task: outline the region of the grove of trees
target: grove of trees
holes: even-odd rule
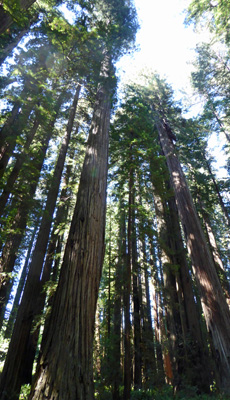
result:
[[[142,71],[119,92],[115,64],[123,55],[135,49],[135,38],[139,25],[134,2],[130,0],[45,0],[41,2],[30,0],[5,0],[0,7],[1,120],[0,151],[0,400],[94,400],[197,398],[227,399],[230,394],[230,186],[229,171],[230,114],[229,5],[221,2],[193,0],[187,11],[187,22],[211,30],[212,41],[197,46],[193,72],[191,78],[194,90],[202,105],[199,116],[188,118],[180,103],[175,101],[173,89],[157,72]],[[220,176],[216,163],[221,156],[210,151],[210,138],[223,141],[224,175]]]

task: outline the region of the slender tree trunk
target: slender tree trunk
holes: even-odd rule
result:
[[[156,120],[157,127],[161,144],[167,163],[173,187],[175,192],[175,196],[179,213],[185,234],[189,253],[192,259],[193,269],[200,292],[202,306],[208,331],[212,337],[221,373],[221,381],[222,390],[230,393],[230,366],[229,362],[230,358],[230,312],[219,281],[212,258],[203,233],[184,175],[173,145],[168,136],[166,129],[161,121]]]
[[[61,252],[64,245],[64,234],[60,235],[59,228],[63,228],[63,224],[66,223],[68,213],[69,209],[69,203],[66,197],[67,191],[67,185],[68,185],[71,172],[70,166],[68,164],[66,171],[65,180],[65,184],[61,192],[60,199],[60,203],[57,210],[56,216],[51,235],[44,265],[42,277],[42,286],[51,278],[52,283],[56,283],[58,280],[59,270],[61,259]],[[47,330],[49,327],[49,315],[50,314],[46,315],[43,333],[45,337]],[[52,306],[54,298],[54,291],[49,297],[47,307],[48,309],[52,309]],[[45,301],[46,293],[45,296],[40,296],[39,304],[40,303],[42,304],[38,306],[38,310],[43,310]],[[41,292],[44,293],[44,290]]]
[[[158,386],[161,386],[165,379],[168,384],[172,383],[173,376],[170,358],[168,354],[169,351],[165,344],[167,340],[166,335],[163,318],[162,302],[162,298],[161,289],[156,275],[153,280],[153,310],[155,330],[156,353],[157,369],[157,377],[156,381]],[[166,367],[165,363],[165,359],[166,355],[169,362]]]
[[[145,234],[141,241],[142,246],[143,260],[144,275],[145,297],[145,304],[143,304],[143,315],[144,313],[143,320],[143,371],[145,379],[145,387],[148,388],[153,386],[156,381],[156,362],[154,344],[154,340],[152,322],[150,295],[149,279],[150,273],[148,269],[148,262],[146,253],[146,249]]]
[[[42,146],[33,164],[33,171],[36,171],[36,175],[33,175],[33,178],[29,184],[28,191],[27,193],[23,195],[18,205],[16,198],[14,201],[15,207],[17,207],[17,212],[11,227],[12,233],[9,234],[3,248],[0,263],[0,311],[6,302],[6,297],[9,286],[10,279],[8,274],[12,272],[14,267],[15,261],[17,257],[17,253],[23,237],[26,228],[27,218],[33,202],[32,200],[35,193],[48,146],[50,140],[52,136],[53,129],[57,115],[62,103],[62,95],[60,95],[55,107],[55,114],[48,127],[48,132],[45,136],[42,142]]]
[[[130,149],[130,158],[129,187],[129,195],[128,218],[127,243],[128,247],[126,269],[124,276],[124,311],[125,325],[124,348],[125,352],[124,365],[124,392],[123,394],[124,400],[130,400],[132,379],[131,374],[131,332],[130,309],[131,283],[132,256],[132,215],[133,199],[134,177],[134,173],[132,163],[132,143]]]
[[[228,225],[230,228],[230,218],[229,213],[224,203],[222,196],[220,192],[219,186],[214,175],[212,171],[211,166],[208,160],[204,156],[206,163],[207,167],[210,175],[213,182],[214,187],[219,200],[220,205],[223,213],[226,219]]]
[[[118,263],[116,268],[115,279],[115,294],[114,305],[113,328],[113,359],[113,400],[119,400],[119,387],[122,385],[121,370],[121,316],[122,290],[124,282],[123,281],[123,273],[124,267],[126,260],[126,226],[124,206],[123,200],[121,200],[120,203],[119,239],[118,246]]]
[[[141,335],[140,312],[140,301],[139,284],[138,279],[139,281],[139,267],[137,261],[137,249],[136,236],[135,217],[135,213],[134,204],[133,202],[132,216],[132,266],[133,290],[133,306],[134,312],[133,316],[134,336],[134,386],[136,389],[140,389],[142,385],[142,367],[141,346]],[[133,201],[135,197],[133,192]],[[134,188],[131,189],[134,191]]]
[[[219,252],[214,233],[211,226],[211,222],[209,216],[205,210],[204,209],[201,199],[200,198],[198,199],[200,208],[204,223],[205,229],[207,235],[208,241],[213,259],[221,284],[227,300],[228,305],[230,306],[230,290],[229,283],[227,279],[227,274],[220,256]]]
[[[107,54],[102,64],[101,75],[102,84],[99,84],[84,163],[79,186],[77,201],[68,239],[61,271],[58,287],[56,292],[51,315],[49,329],[43,342],[41,358],[32,392],[29,398],[33,399],[72,400],[90,400],[94,398],[93,379],[93,361],[92,357],[94,325],[97,299],[104,254],[104,242],[107,174],[108,152],[108,134],[110,114],[109,81],[110,62]]]
[[[150,256],[151,273],[153,277],[152,282],[153,283],[152,288],[153,310],[154,329],[154,333],[156,353],[156,374],[155,381],[157,386],[161,386],[164,381],[163,357],[161,344],[162,340],[162,336],[160,319],[161,309],[161,295],[160,291],[161,291],[159,283],[158,274],[156,266],[156,259],[154,246],[153,239],[148,231],[148,238],[150,249],[151,258]]]
[[[50,230],[62,175],[66,155],[69,143],[80,91],[80,85],[78,85],[74,98],[70,113],[66,134],[63,141],[55,168],[51,185],[48,193],[46,205],[43,216],[31,262],[27,279],[23,295],[16,320],[1,379],[0,393],[4,393],[4,396],[9,396],[13,399],[17,399],[20,392],[21,385],[25,382],[32,373],[33,358],[35,355],[34,347],[35,343],[32,344],[32,356],[27,359],[31,352],[31,347],[30,334],[34,318],[41,309],[42,305],[39,301],[39,296],[41,295],[42,283],[40,279],[45,255],[49,238]],[[44,270],[43,273],[49,276],[49,271]],[[36,334],[34,338],[36,342],[38,335]],[[44,282],[48,277],[44,277]]]
[[[210,161],[207,158],[205,151],[202,147],[199,137],[195,135],[195,138],[197,143],[200,148],[201,154],[206,165],[208,171],[210,175],[216,193],[219,200],[219,203],[221,207],[223,214],[229,227],[230,227],[230,216],[228,211],[224,203],[220,190],[218,183],[214,174],[213,173]]]
[[[111,239],[112,241],[111,232],[111,217],[110,215],[109,228],[109,242],[108,259],[109,257],[108,264],[109,264],[108,267],[108,299],[107,316],[107,324],[108,340],[110,340],[111,328]]]
[[[21,105],[19,101],[16,101],[10,114],[6,121],[1,129],[0,134],[0,159],[1,159],[4,153],[5,149],[5,141],[8,135],[8,131],[10,127],[11,126],[18,115]]]
[[[229,144],[230,142],[230,136],[228,132],[226,131],[220,118],[217,112],[214,107],[211,98],[210,100],[210,96],[207,92],[206,97],[209,101],[209,103],[211,107],[213,114],[221,130],[224,134]]]
[[[100,339],[101,341],[100,326],[101,322],[100,321],[100,308],[98,305],[97,308],[95,320],[95,332],[94,337],[95,337],[94,341],[95,343],[94,347],[95,367],[94,375],[96,380],[100,380],[101,378],[101,346]]]
[[[13,124],[8,125],[9,121],[7,121],[7,124],[2,128],[1,137],[3,140],[3,144],[1,145],[0,168],[0,177],[1,179],[3,175],[8,164],[9,160],[12,155],[13,151],[15,147],[18,134],[19,134],[27,122],[30,114],[32,110],[32,106],[26,106],[17,118],[15,117],[13,122],[11,123]],[[14,110],[13,108],[12,114],[16,111],[17,107],[16,105]],[[5,136],[5,141],[4,139]]]
[[[9,34],[5,33],[5,36],[7,39],[7,43],[0,51],[0,66],[3,64],[7,57],[11,56],[12,51],[15,49],[21,40],[30,30],[32,24],[36,21],[38,17],[38,13],[36,13],[27,23],[25,27],[19,27],[11,29]],[[5,37],[4,41],[6,41]]]
[[[173,253],[173,261],[174,265],[179,266],[179,270],[175,273],[176,279],[177,289],[183,332],[184,344],[186,352],[186,362],[185,367],[187,379],[191,385],[196,386],[203,392],[210,392],[211,376],[212,376],[211,367],[212,361],[209,354],[208,345],[207,341],[203,337],[199,320],[199,315],[194,298],[194,292],[185,253],[180,227],[178,213],[174,195],[168,201],[169,210],[168,227],[169,232],[171,232],[170,239],[170,243]],[[193,368],[195,364],[197,368]]]
[[[29,246],[27,252],[27,254],[21,274],[19,282],[14,300],[12,308],[10,315],[5,332],[4,336],[7,338],[10,338],[12,333],[18,309],[25,284],[28,273],[29,263],[30,257],[31,259],[32,248],[34,244],[34,240],[38,230],[38,227],[39,221],[36,221],[31,239],[30,240]]]
[[[7,182],[0,197],[0,217],[2,216],[4,212],[4,208],[7,202],[14,185],[15,182],[20,172],[20,170],[26,157],[27,151],[35,135],[39,125],[39,120],[35,119],[33,126],[25,144],[24,148],[24,152],[18,155],[17,159],[12,171],[9,176],[7,180]]]
[[[170,233],[167,226],[167,215],[168,211],[166,207],[166,204],[159,195],[154,188],[154,202],[157,219],[158,240],[160,245],[160,257],[163,270],[163,284],[164,286],[163,291],[164,305],[167,324],[168,352],[172,361],[173,373],[173,381],[172,381],[174,388],[177,388],[180,382],[180,374],[182,367],[179,360],[184,359],[185,353],[183,357],[179,357],[179,343],[183,343],[182,336],[182,326],[179,313],[179,305],[176,290],[176,286],[175,275],[172,270],[173,266],[173,262],[172,258],[173,250],[170,246],[169,241],[169,237]],[[168,361],[168,354],[165,355]]]

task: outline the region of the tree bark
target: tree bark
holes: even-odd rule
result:
[[[16,115],[13,120],[13,115],[16,111],[17,107],[16,105],[13,109],[11,118],[7,122],[2,129],[1,134],[1,140],[4,143],[1,145],[0,166],[0,178],[2,178],[8,164],[9,160],[13,153],[16,143],[18,134],[23,128],[28,121],[29,116],[32,110],[32,106],[25,106],[20,114]],[[12,120],[12,124],[8,123]]]
[[[171,244],[174,254],[173,258],[175,265],[179,265],[179,269],[176,275],[181,318],[186,349],[186,373],[187,379],[192,386],[196,386],[203,392],[210,392],[211,376],[212,376],[211,369],[212,360],[209,353],[207,340],[205,340],[201,329],[198,310],[194,298],[194,291],[187,261],[179,222],[179,218],[174,195],[168,200],[169,212],[169,231],[171,232],[170,239]]]
[[[147,261],[145,234],[141,239],[143,258],[144,279],[145,293],[145,304],[143,301],[143,331],[142,335],[143,347],[143,372],[145,379],[145,388],[152,387],[156,382],[156,360],[155,355],[154,342],[152,322],[151,310],[149,281],[150,273],[148,269],[149,262]]]
[[[141,334],[140,311],[140,304],[139,281],[139,268],[137,260],[136,226],[135,209],[135,196],[134,181],[134,177],[132,177],[132,181],[133,185],[131,189],[132,193],[131,215],[131,235],[132,257],[132,271],[133,293],[133,319],[134,341],[134,389],[140,389],[142,385],[142,368],[141,345]]]
[[[124,400],[130,400],[132,379],[131,372],[131,331],[130,308],[131,284],[132,256],[132,211],[133,203],[134,173],[132,163],[132,143],[130,146],[129,162],[130,161],[129,181],[128,185],[129,185],[128,215],[127,241],[127,253],[126,270],[124,274],[124,300],[123,298],[124,306],[125,332],[124,341],[124,348],[125,352],[124,359],[124,389],[123,396]]]
[[[208,241],[213,259],[219,279],[227,300],[228,305],[230,306],[230,288],[225,268],[222,261],[213,231],[211,226],[211,222],[209,216],[205,210],[204,210],[202,202],[200,198],[198,198],[200,208],[202,217],[204,222],[205,230],[207,235]]]
[[[39,221],[38,219],[35,223],[34,229],[32,234],[27,252],[27,255],[24,263],[19,282],[14,300],[11,312],[8,320],[6,329],[4,334],[5,338],[6,338],[10,339],[13,329],[18,309],[25,284],[28,273],[29,263],[31,257],[32,249],[32,248],[34,244],[34,240],[38,230]]]
[[[35,343],[32,344],[32,357],[27,358],[31,353],[30,349],[31,347],[30,335],[33,321],[35,317],[42,308],[42,305],[39,301],[39,296],[41,295],[42,285],[41,277],[43,264],[49,238],[50,230],[52,222],[64,165],[66,155],[69,143],[81,86],[78,84],[71,109],[67,127],[67,131],[63,141],[55,168],[51,185],[48,193],[46,205],[43,215],[35,247],[33,253],[28,275],[20,306],[18,312],[14,328],[3,371],[1,377],[0,393],[3,393],[13,399],[17,399],[20,392],[21,385],[27,381],[32,374],[33,359],[35,355],[36,343],[38,336],[34,337]],[[43,274],[47,273],[46,269]]]
[[[156,116],[156,124],[160,141],[167,163],[173,187],[175,192],[175,196],[187,243],[189,253],[191,257],[193,267],[200,293],[202,305],[208,331],[209,331],[213,341],[216,352],[215,356],[218,361],[221,373],[221,382],[222,390],[230,393],[230,312],[219,281],[212,258],[203,233],[184,175],[173,145],[169,138],[162,122]]]
[[[55,108],[55,114],[48,127],[48,132],[42,140],[42,145],[33,164],[33,174],[36,173],[28,184],[28,192],[22,195],[18,205],[17,199],[14,199],[14,206],[17,207],[17,212],[11,227],[12,234],[11,232],[6,240],[2,251],[0,263],[0,310],[4,307],[7,292],[10,279],[8,274],[12,272],[14,267],[15,261],[17,257],[17,253],[23,237],[26,228],[27,218],[32,204],[32,200],[34,196],[47,150],[49,142],[52,136],[53,130],[57,115],[62,103],[62,94],[58,98]]]
[[[33,125],[24,147],[24,152],[18,155],[14,166],[8,178],[5,186],[1,194],[0,199],[0,217],[2,216],[4,212],[4,208],[7,202],[14,185],[15,182],[20,172],[20,170],[26,157],[27,152],[32,141],[35,135],[39,125],[39,120],[36,118]]]
[[[56,292],[51,315],[49,328],[42,347],[42,354],[34,384],[29,399],[76,400],[90,400],[94,398],[92,360],[94,325],[97,299],[104,254],[104,243],[105,221],[107,176],[108,152],[108,134],[110,114],[109,82],[110,62],[108,55],[106,55],[102,64],[101,73],[101,83],[98,88],[92,122],[79,187],[76,205],[65,252],[58,287]]]
[[[1,129],[0,134],[0,159],[1,159],[5,151],[5,141],[7,137],[11,126],[15,120],[19,113],[19,112],[21,105],[19,101],[16,101],[13,107],[9,116]]]
[[[116,268],[115,279],[115,292],[114,305],[113,328],[113,347],[112,345],[113,353],[113,400],[120,400],[119,391],[119,386],[122,384],[120,359],[121,355],[121,316],[122,290],[124,282],[123,281],[123,271],[126,259],[126,234],[125,217],[124,204],[122,199],[120,203],[119,239],[118,244],[119,255],[118,256],[118,263]]]

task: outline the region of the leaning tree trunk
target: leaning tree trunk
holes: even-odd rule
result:
[[[9,134],[9,130],[12,124],[14,123],[15,119],[19,117],[19,112],[21,105],[19,101],[16,101],[13,107],[9,116],[6,120],[3,126],[0,131],[0,159],[1,159],[5,151],[6,145],[6,139]]]
[[[4,174],[10,158],[12,155],[15,148],[16,143],[19,133],[23,130],[26,125],[28,121],[29,116],[32,110],[32,106],[30,105],[24,107],[21,113],[15,119],[14,117],[13,123],[9,125],[10,117],[7,122],[3,127],[1,133],[1,143],[0,166],[0,178],[2,178]],[[12,115],[17,107],[17,106],[13,107]],[[3,142],[5,138],[5,143]]]
[[[15,207],[18,207],[16,215],[11,227],[11,231],[6,240],[2,252],[0,262],[0,312],[2,312],[2,308],[4,308],[6,302],[10,279],[9,275],[13,270],[17,255],[18,250],[25,232],[28,215],[33,203],[33,199],[37,186],[40,174],[51,137],[52,137],[53,129],[58,113],[62,103],[63,93],[59,97],[55,106],[55,113],[47,129],[47,133],[42,140],[42,143],[33,165],[33,178],[28,185],[28,192],[21,197],[19,204],[16,198],[14,200]]]
[[[35,247],[33,253],[28,275],[20,306],[18,312],[7,356],[1,377],[0,392],[3,395],[2,400],[8,398],[17,400],[20,391],[21,385],[28,382],[32,373],[33,360],[35,355],[35,351],[28,361],[27,359],[30,354],[30,335],[33,321],[36,315],[37,310],[42,308],[39,302],[39,296],[41,295],[42,283],[40,279],[46,251],[52,222],[63,170],[66,155],[69,143],[74,119],[80,91],[80,85],[78,85],[70,112],[66,135],[63,140],[50,187]]]
[[[157,190],[154,186],[154,203],[157,221],[158,241],[159,241],[160,249],[159,253],[163,271],[163,288],[162,288],[167,326],[167,337],[168,339],[166,344],[172,361],[173,375],[172,383],[175,389],[177,388],[180,382],[180,371],[182,371],[182,362],[186,357],[184,344],[181,348],[183,352],[183,357],[179,357],[180,343],[183,343],[182,336],[182,323],[179,312],[179,304],[176,289],[175,272],[173,272],[173,250],[170,246],[169,241],[170,232],[167,226],[166,217],[167,219],[168,210],[166,206],[166,203],[157,192]]]
[[[35,117],[35,120],[33,124],[33,126],[27,138],[27,140],[24,147],[23,152],[18,155],[14,166],[8,178],[5,186],[1,194],[0,199],[0,217],[2,216],[4,212],[4,208],[6,204],[13,189],[14,184],[17,179],[20,172],[22,166],[27,156],[28,150],[35,135],[39,125],[39,119]]]
[[[28,273],[29,265],[30,257],[31,259],[32,250],[34,243],[35,237],[37,234],[40,217],[35,222],[32,235],[29,244],[27,251],[27,255],[23,266],[16,293],[14,299],[13,304],[9,318],[7,322],[7,324],[6,329],[4,333],[4,337],[10,339],[13,329],[16,318],[17,313],[20,302]]]
[[[230,393],[230,312],[217,275],[214,263],[207,244],[192,199],[187,183],[173,145],[170,139],[163,123],[156,117],[156,124],[158,131],[160,141],[167,163],[172,183],[175,193],[176,202],[186,238],[188,250],[191,257],[193,267],[200,293],[202,305],[208,331],[209,331],[213,341],[216,353],[216,360],[219,365],[221,380],[221,389]]]
[[[101,83],[98,88],[92,122],[79,187],[76,205],[64,256],[59,282],[52,309],[49,328],[43,342],[42,354],[33,388],[29,398],[33,399],[72,400],[90,400],[94,398],[93,379],[93,337],[96,306],[104,254],[104,243],[108,153],[108,134],[110,114],[110,96],[109,83],[110,61],[107,54],[102,64],[101,73]]]
[[[220,188],[215,176],[212,170],[211,164],[209,160],[206,155],[205,151],[202,147],[202,145],[198,136],[196,135],[194,135],[196,141],[200,149],[201,155],[209,173],[211,179],[213,183],[214,189],[218,198],[219,202],[221,208],[226,221],[229,227],[230,227],[230,216],[225,204],[224,203],[223,196],[222,196]]]
[[[209,245],[213,259],[216,269],[218,275],[224,292],[227,300],[228,305],[230,305],[230,288],[229,283],[227,278],[227,274],[221,258],[214,234],[212,229],[211,222],[209,216],[205,210],[202,201],[199,196],[198,199],[200,210],[204,225]]]
[[[178,211],[176,205],[175,196],[172,196],[168,201],[170,221],[171,226],[170,230],[172,233],[171,238],[172,248],[174,249],[175,259],[174,264],[180,266],[177,276],[176,275],[178,288],[182,293],[181,306],[184,314],[185,332],[188,342],[187,347],[187,351],[186,376],[188,376],[192,386],[196,386],[203,392],[209,392],[210,390],[211,378],[211,366],[207,342],[203,337],[199,319],[199,314],[195,300],[194,295],[191,276],[190,275],[180,227]],[[195,364],[197,368],[193,368]]]
[[[22,27],[18,26],[17,28],[14,24],[13,30],[11,27],[10,31],[4,33],[4,37],[1,39],[3,39],[5,43],[0,50],[0,66],[3,64],[7,57],[11,56],[11,55],[13,51],[17,46],[23,37],[27,35],[31,28],[31,25],[36,21],[38,17],[38,13],[35,13],[26,23],[26,25]]]

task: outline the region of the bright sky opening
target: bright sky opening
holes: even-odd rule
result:
[[[197,115],[201,110],[202,102],[199,96],[195,96],[191,84],[191,73],[194,67],[192,63],[195,59],[195,48],[198,43],[210,41],[210,35],[209,31],[205,30],[199,32],[194,30],[193,26],[185,26],[185,11],[191,0],[135,0],[138,15],[140,24],[140,29],[137,34],[136,43],[140,50],[131,55],[128,54],[121,58],[117,65],[121,85],[136,76],[139,70],[147,68],[157,72],[161,77],[166,79],[174,91],[176,100],[184,100],[190,107],[190,112],[185,115],[191,117]],[[214,134],[209,141],[209,150],[216,155],[218,160],[216,164],[219,176],[226,176],[226,171],[222,168],[225,164],[225,158],[224,154],[221,150],[225,142],[225,138]]]
[[[117,65],[119,70],[119,74],[121,78],[121,83],[131,78],[136,71],[147,67],[159,73],[160,76],[166,78],[176,92],[183,90],[187,92],[191,92],[190,81],[190,75],[192,68],[191,64],[194,57],[196,43],[207,40],[209,33],[207,32],[195,33],[192,26],[185,27],[184,23],[185,17],[185,9],[191,1],[189,0],[135,0],[135,2],[141,27],[137,35],[137,44],[140,50],[131,56],[129,55],[124,56]],[[179,92],[177,97],[180,97]]]

